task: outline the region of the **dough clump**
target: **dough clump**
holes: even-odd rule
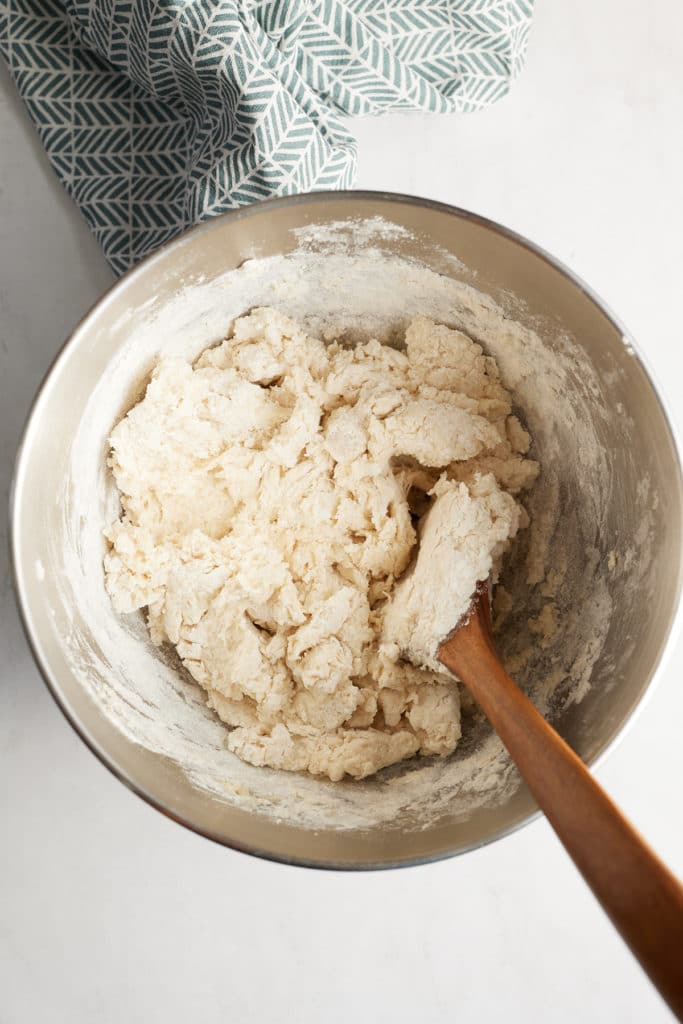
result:
[[[361,778],[415,754],[448,755],[461,735],[458,685],[436,662],[436,647],[467,609],[476,582],[496,572],[508,544],[528,518],[515,496],[535,480],[538,464],[525,457],[531,440],[514,414],[494,360],[466,335],[420,317],[408,325],[403,352],[373,340],[354,347],[319,341],[276,310],[258,309],[235,322],[232,336],[190,363],[180,358],[161,358],[143,397],[111,433],[110,465],[121,496],[122,516],[107,529],[106,584],[116,609],[123,614],[146,608],[153,643],[173,643],[186,669],[206,691],[208,703],[228,726],[227,746],[248,763],[329,776]]]

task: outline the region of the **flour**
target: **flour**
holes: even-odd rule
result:
[[[313,335],[352,343],[372,337],[399,347],[410,319],[423,315],[464,332],[493,357],[533,442],[530,454],[544,469],[526,502],[531,521],[503,566],[502,583],[509,600],[497,628],[499,647],[520,682],[545,713],[556,714],[587,691],[611,620],[607,560],[600,557],[599,536],[613,485],[610,467],[595,426],[600,416],[600,382],[578,346],[553,334],[552,325],[529,327],[470,284],[391,253],[365,224],[360,245],[356,244],[358,225],[339,228],[349,238],[342,248],[328,234],[316,252],[315,231],[308,229],[305,246],[287,255],[252,260],[215,280],[191,280],[181,294],[162,304],[152,300],[113,328],[127,337],[92,396],[71,452],[72,471],[65,492],[57,496],[63,514],[64,603],[88,610],[82,617],[93,626],[87,631],[75,621],[68,641],[72,671],[122,731],[139,743],[178,762],[196,786],[240,807],[315,828],[361,828],[399,821],[406,828],[425,828],[445,814],[465,817],[474,810],[506,801],[519,781],[503,748],[471,703],[464,706],[463,737],[454,755],[444,760],[407,761],[362,782],[331,783],[244,764],[225,747],[225,728],[206,705],[204,692],[184,674],[176,659],[152,646],[141,615],[118,616],[111,607],[101,566],[106,550],[101,531],[119,516],[118,494],[106,465],[107,439],[113,427],[141,396],[160,355],[194,360],[200,352],[227,336],[236,318],[256,306],[271,306],[296,319]],[[557,606],[556,631],[542,647],[528,629],[528,619],[538,619],[549,599]],[[571,501],[572,481],[581,480],[581,504]],[[617,572],[628,569],[629,552],[618,551]]]

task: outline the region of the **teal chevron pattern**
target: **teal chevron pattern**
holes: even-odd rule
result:
[[[57,174],[81,210],[115,271],[121,272],[190,225],[224,211],[270,196],[353,185],[357,147],[344,117],[402,109],[434,112],[475,111],[503,97],[523,63],[534,0],[0,0],[0,49]]]

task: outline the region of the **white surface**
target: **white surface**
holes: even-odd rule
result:
[[[4,545],[1,583],[0,790],[0,1023],[48,1021],[54,1024],[213,1021],[402,1022],[658,1022],[672,1019],[607,922],[544,821],[477,853],[428,867],[368,875],[327,874],[268,864],[222,849],[169,822],[132,795],[97,762],[60,716],[31,661],[14,611]],[[683,424],[679,289],[683,270],[683,136],[682,7],[674,0],[645,7],[634,0],[566,5],[547,2],[539,6],[525,74],[505,103],[471,118],[399,116],[356,123],[361,155],[358,186],[416,192],[487,214],[533,238],[582,274],[624,319],[649,356]],[[54,179],[4,74],[0,113],[0,445],[3,529],[12,458],[30,400],[61,339],[111,279],[96,245]],[[599,773],[600,779],[673,868],[683,874],[683,828],[681,822],[683,650],[679,645],[656,691],[622,744]]]

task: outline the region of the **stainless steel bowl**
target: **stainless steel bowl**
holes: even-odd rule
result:
[[[277,809],[246,808],[227,794],[208,791],[181,763],[138,743],[118,727],[102,696],[96,629],[90,639],[92,658],[74,670],[74,637],[95,629],[72,592],[61,586],[64,506],[70,499],[64,487],[72,445],[93,390],[113,368],[132,325],[152,305],[163,306],[193,281],[211,281],[249,257],[291,252],[297,244],[295,232],[306,226],[381,217],[407,231],[378,244],[445,274],[472,282],[504,306],[513,302],[516,318],[536,330],[548,345],[575,346],[598,383],[585,401],[611,475],[604,518],[594,542],[603,557],[639,535],[645,506],[650,520],[646,566],[644,544],[634,546],[609,585],[614,610],[605,644],[593,668],[591,689],[582,701],[565,707],[556,720],[560,732],[591,765],[621,732],[650,685],[669,641],[678,607],[681,586],[683,489],[680,464],[672,427],[651,378],[619,323],[581,281],[537,247],[498,225],[449,206],[400,195],[352,192],[307,195],[261,203],[220,217],[183,235],[127,274],[98,302],[65,344],[47,376],[34,403],[17,460],[12,500],[12,551],[18,601],[33,654],[56,701],[83,740],[123,782],[167,816],[227,846],[281,861],[321,867],[380,868],[431,860],[467,851],[499,838],[531,819],[536,807],[523,785],[497,804],[465,810],[456,803],[428,821],[418,813],[370,827],[320,828],[277,818]],[[580,457],[564,482],[568,493],[581,493]],[[367,800],[375,799],[377,784],[367,785]],[[141,381],[131,380],[129,404]]]

